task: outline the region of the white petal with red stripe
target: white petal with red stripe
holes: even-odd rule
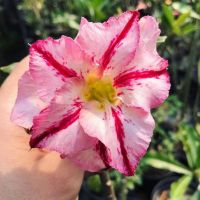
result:
[[[58,40],[55,40],[51,38],[44,40],[40,40],[31,45],[30,50],[30,65],[29,63],[30,72],[34,80],[39,94],[41,98],[48,102],[53,98],[54,94],[57,89],[61,88],[67,78],[74,77],[79,77],[83,76],[93,68],[92,59],[82,50],[78,44],[74,42],[71,38],[63,36]]]
[[[95,144],[92,148],[80,151],[80,152],[68,155],[68,158],[71,160],[83,169],[87,171],[94,172],[96,172],[102,169],[106,168],[106,167],[97,150],[96,151],[96,146]]]
[[[152,117],[149,113],[142,110],[138,108],[128,108],[125,106],[117,109],[108,107],[105,112],[99,110],[89,109],[89,108],[81,110],[80,117],[80,122],[85,132],[89,135],[98,139],[105,145],[106,149],[106,156],[100,157],[103,159],[104,163],[118,170],[126,175],[133,175],[136,167],[140,159],[145,153],[150,141],[153,131],[154,125],[154,121]]]
[[[51,101],[50,106],[41,111],[39,115],[34,118],[33,122],[33,126],[31,130],[32,136],[31,135],[30,145],[32,148],[36,147],[40,148],[44,148],[56,151],[66,156],[73,153],[76,153],[82,150],[88,149],[94,146],[97,142],[97,140],[92,138],[85,134],[78,121],[82,103],[79,98],[80,94],[81,87],[79,81],[75,78],[71,78],[60,90],[56,92],[56,97]]]
[[[144,16],[146,17],[142,17],[139,21],[140,37],[138,48],[137,48],[135,56],[128,66],[125,67],[125,70],[132,68],[134,68],[135,71],[140,70],[138,71],[147,70],[153,70],[157,71],[165,69],[168,65],[168,61],[159,56],[156,49],[156,43],[158,38],[160,34],[160,30],[158,26],[158,22],[153,17],[149,16]]]
[[[158,107],[168,96],[170,87],[169,76],[166,70],[161,70],[163,71],[154,71],[134,72],[130,72],[124,75],[117,77],[116,82],[118,87],[118,91],[120,94],[120,98],[124,104],[128,105],[129,106],[133,106],[142,108],[148,111],[152,108]]]
[[[80,46],[94,56],[95,59],[99,64],[102,71],[107,70],[107,74],[113,75],[119,71],[124,66],[125,66],[133,59],[139,40],[139,30],[138,21],[139,13],[135,11],[128,11],[116,17],[112,17],[106,22],[102,23],[93,23],[89,22],[85,19],[83,19],[81,25],[80,30],[75,40],[80,44]]]
[[[36,88],[35,83],[32,78],[29,72],[30,71],[26,71],[20,79],[18,85],[19,86],[18,91],[17,97],[14,108],[13,108],[11,116],[11,120],[15,123],[28,129],[32,126],[34,116],[36,116],[46,105],[39,97],[36,91]]]

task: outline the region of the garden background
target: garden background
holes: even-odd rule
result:
[[[83,16],[92,21],[103,21],[113,15],[116,15],[126,10],[140,10],[141,16],[152,15],[156,17],[160,24],[161,31],[161,36],[157,44],[161,56],[169,60],[169,71],[172,85],[169,98],[161,107],[152,111],[156,122],[156,128],[154,132],[154,136],[147,154],[142,160],[134,177],[125,177],[116,171],[110,170],[110,176],[113,181],[114,186],[118,199],[145,200],[151,199],[156,200],[200,200],[200,0],[183,0],[177,1],[167,0],[163,1],[155,0],[140,0],[136,1],[130,0],[22,0],[0,0],[0,84],[6,78],[14,66],[14,63],[18,61],[28,54],[29,44],[41,38],[45,38],[49,36],[56,38],[60,37],[62,34],[74,37],[77,32],[79,27],[80,17]],[[99,199],[103,199],[102,194],[103,194],[101,182],[98,174],[86,174],[80,195],[80,200]]]

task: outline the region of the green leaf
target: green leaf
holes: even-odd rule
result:
[[[192,126],[189,126],[185,124],[183,124],[180,128],[179,132],[178,133],[179,138],[181,141],[183,145],[183,148],[187,158],[188,163],[191,169],[195,169],[198,168],[198,162],[200,155],[199,149],[200,143],[200,139],[197,132],[196,131]]]
[[[198,147],[197,153],[198,151],[197,155],[198,159],[195,161],[197,162],[196,165],[197,168],[200,168],[200,158],[199,160],[200,156],[200,144]],[[200,177],[199,178],[200,180]]]
[[[200,180],[200,168],[197,168],[194,172],[195,177],[199,180]]]
[[[86,183],[89,189],[94,192],[98,193],[101,192],[102,186],[101,187],[101,182],[100,178],[98,174],[94,175],[93,175],[87,178]]]
[[[78,17],[75,15],[65,12],[66,13],[54,12],[56,13],[52,13],[53,23],[54,24],[59,25],[57,24],[62,24],[64,26],[69,26],[69,27],[77,30],[79,29],[79,25],[76,20],[77,20]]]
[[[175,182],[171,184],[170,191],[170,200],[182,200],[183,195],[186,193],[188,187],[192,180],[192,176],[184,175]]]
[[[193,195],[191,199],[192,200],[199,200],[200,198],[200,191],[197,190]]]
[[[79,30],[79,24],[75,21],[74,20],[70,20],[68,23],[69,27],[75,29],[75,30]]]
[[[157,44],[164,43],[166,41],[167,37],[168,36],[159,36],[157,40]]]
[[[182,2],[173,2],[172,4],[172,8],[180,12],[180,13],[184,13],[192,10],[192,7],[189,5]]]
[[[181,31],[180,27],[176,26],[174,26],[174,23],[172,28],[174,33],[178,34],[176,35],[181,35]]]
[[[191,24],[188,24],[181,28],[181,33],[182,35],[186,35],[193,32],[197,30],[199,28],[195,25],[190,23]]]
[[[170,158],[166,155],[162,155],[161,153],[157,153],[153,152],[155,153],[149,153],[144,157],[143,161],[147,164],[151,166],[159,169],[163,169],[178,173],[187,175],[191,175],[192,173],[187,167],[183,165],[179,162],[174,159]]]
[[[200,58],[197,65],[198,73],[198,83],[200,86]]]
[[[183,25],[186,21],[189,16],[190,16],[190,12],[186,12],[188,13],[184,13],[179,16],[177,20],[175,20],[174,25],[174,26],[178,26],[179,27]]]
[[[14,68],[16,63],[13,63],[7,66],[0,67],[0,71],[1,71],[5,73],[9,73],[7,74],[11,73]]]
[[[162,9],[163,7],[163,13],[167,21],[172,28],[174,23],[174,18],[173,13],[171,7],[167,6],[168,5],[163,5]]]
[[[193,10],[191,6],[185,3],[181,2],[175,2],[173,3],[172,4],[172,8],[180,12],[181,13],[185,13],[190,12],[190,16],[196,19],[200,19],[200,15]]]

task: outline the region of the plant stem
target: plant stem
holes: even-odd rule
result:
[[[112,182],[110,178],[109,174],[107,170],[104,170],[99,173],[103,188],[103,189],[105,200],[116,200],[115,192],[113,187]]]
[[[122,184],[120,194],[120,200],[126,200],[127,198],[127,192],[128,194],[127,185],[127,180],[125,176],[124,175],[121,179],[121,186]]]

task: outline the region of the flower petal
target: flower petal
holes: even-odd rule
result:
[[[84,19],[82,19],[81,24],[80,30],[75,40],[80,44],[80,46],[94,56],[96,61],[100,64],[100,69],[103,71],[110,68],[115,71],[115,70],[124,66],[128,64],[133,58],[138,44],[139,38],[139,30],[138,23],[139,13],[136,11],[129,11],[124,13],[117,17],[112,17],[106,22],[102,23],[94,23],[88,22]]]
[[[114,79],[114,86],[118,87],[122,87],[129,86],[133,85],[134,81],[139,79],[152,78],[156,78],[163,74],[167,73],[166,69],[165,69],[158,71],[151,70],[139,71],[135,71],[134,68],[129,70],[124,71],[116,76]]]
[[[141,18],[139,22],[140,34],[140,38],[139,45],[135,54],[134,58],[124,70],[131,69],[129,68],[134,68],[135,71],[140,70],[138,71],[147,70],[153,70],[157,71],[165,69],[168,66],[168,62],[164,59],[159,56],[156,50],[156,42],[160,34],[160,30],[158,26],[158,24],[154,18],[150,16],[146,16]]]
[[[105,112],[101,111],[97,109],[83,109],[80,114],[80,121],[81,125],[86,133],[92,137],[98,138],[106,147],[105,152],[106,156],[101,157],[105,164],[105,166],[110,166],[127,175],[133,175],[136,167],[140,159],[145,153],[150,141],[154,126],[154,121],[150,114],[141,109],[122,107],[121,109],[107,108]]]
[[[157,38],[159,37],[160,33],[161,32],[159,28],[158,23],[155,19],[154,17],[150,16],[144,16],[146,17],[142,17],[139,22],[140,32],[140,42],[144,43],[148,48],[148,49],[152,51],[156,51],[156,46]]]
[[[169,76],[166,70],[165,70],[158,72],[154,71],[150,71],[150,73],[139,74],[138,77],[131,79],[127,76],[127,80],[125,80],[126,75],[125,77],[124,75],[124,83],[121,79],[121,85],[118,85],[118,90],[121,95],[120,96],[123,103],[129,106],[133,106],[142,108],[148,111],[152,108],[154,108],[160,105],[168,96],[170,87]],[[144,75],[144,77],[141,76]]]
[[[97,140],[91,138],[83,132],[78,120],[81,107],[81,103],[79,97],[81,88],[78,80],[73,80],[76,78],[72,78],[56,93],[56,97],[52,100],[50,106],[41,111],[41,112],[38,116],[34,118],[33,122],[33,126],[31,130],[32,136],[30,141],[30,145],[32,148],[36,147],[41,148],[45,148],[50,150],[54,150],[62,154],[66,155],[90,148],[96,144]]]
[[[83,51],[81,49],[78,44],[75,43],[72,39],[68,37],[63,36],[58,40],[54,40],[51,38],[44,40],[40,40],[35,43],[31,45],[30,52],[30,71],[33,78],[38,89],[38,92],[42,99],[48,102],[52,99],[56,90],[61,87],[67,78],[71,77],[75,77],[84,75],[92,66],[92,59]]]
[[[139,21],[140,29],[140,39],[139,46],[136,52],[135,56],[133,60],[129,65],[125,67],[123,71],[118,74],[114,79],[114,85],[118,88],[118,92],[121,96],[122,101],[127,105],[132,106],[139,107],[148,110],[156,107],[160,105],[168,96],[170,87],[169,76],[166,70],[168,63],[167,61],[160,57],[156,51],[156,41],[160,33],[157,21],[152,17],[148,16],[143,18]]]
[[[33,117],[37,115],[46,105],[38,96],[36,92],[36,90],[35,83],[30,75],[29,71],[26,71],[19,81],[18,86],[18,93],[14,108],[13,108],[11,116],[11,119],[12,121],[20,126],[24,127],[28,129],[32,126],[32,123]]]
[[[100,140],[100,143],[97,144],[96,149],[98,152],[103,162],[107,167],[110,166],[111,157],[110,152],[107,148],[108,144],[116,146],[116,142],[114,141],[117,141],[116,136],[114,133],[112,136],[112,129],[110,132],[109,127],[109,120],[111,115],[111,111],[110,108],[107,108],[107,112],[103,112],[105,111],[99,109],[96,105],[92,103],[89,103],[81,110],[79,119],[80,123],[84,130],[86,134],[87,134],[92,137],[96,138]]]
[[[68,155],[67,157],[83,169],[87,171],[94,172],[96,172],[102,169],[106,168],[106,167],[97,151],[95,145],[94,146],[94,147],[89,149],[83,150],[77,153]]]
[[[122,155],[121,162],[117,161],[117,156],[113,161],[112,165],[118,167],[118,170],[127,175],[133,175],[138,164],[140,160],[145,154],[151,140],[152,135],[155,124],[153,119],[150,113],[138,108],[122,106],[122,107],[117,109],[113,108],[112,113],[114,120],[115,129],[120,148],[121,154]]]
[[[61,63],[62,63],[67,66],[70,70],[74,70],[75,73],[79,76],[85,75],[87,73],[94,67],[93,62],[93,58],[88,55],[84,50],[82,50],[78,43],[77,43],[72,39],[70,37],[62,36],[60,40],[59,41],[59,45],[57,50],[56,53],[54,51],[53,57],[55,53],[55,58]]]

